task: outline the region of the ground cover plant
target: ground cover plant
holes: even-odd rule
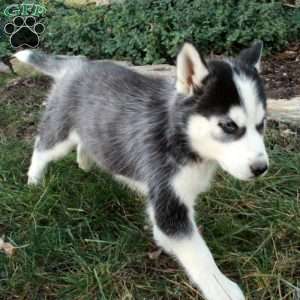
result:
[[[137,64],[172,62],[179,48],[185,40],[190,40],[204,53],[211,51],[215,53],[228,53],[237,52],[251,43],[254,39],[260,39],[264,41],[266,49],[275,51],[287,45],[287,41],[300,39],[300,14],[299,10],[285,8],[282,1],[250,1],[246,0],[238,1],[200,0],[187,1],[159,0],[155,1],[137,0],[130,0],[108,6],[100,6],[96,8],[71,9],[65,9],[58,3],[48,11],[48,21],[43,46],[53,52],[83,54],[93,58],[106,58],[129,59]]]
[[[108,6],[96,6],[91,5],[80,8],[70,8],[64,5],[64,1],[60,0],[49,1],[45,0],[28,1],[42,4],[48,9],[45,17],[38,20],[45,25],[45,31],[41,36],[42,40],[40,46],[52,53],[85,55],[92,58],[127,59],[137,64],[172,62],[179,48],[185,40],[190,40],[204,53],[236,53],[250,44],[255,38],[263,40],[268,51],[276,51],[285,47],[289,41],[300,40],[300,9],[287,8],[282,0],[257,0],[253,1],[243,0],[238,1],[234,0],[221,1],[217,0],[194,0],[190,1],[180,0],[138,0],[120,1]],[[0,56],[6,55],[12,51],[8,41],[8,36],[3,34],[0,43]],[[1,27],[12,20],[2,15],[4,8],[8,5],[7,0],[0,0],[1,17],[0,22]],[[19,0],[14,3],[27,2]]]
[[[32,139],[43,104],[44,97],[50,81],[44,77],[23,78],[1,77],[0,122],[0,235],[17,247],[12,258],[0,252],[0,299],[174,299],[202,299],[191,285],[181,269],[171,258],[163,254],[156,258],[156,248],[151,238],[151,233],[144,214],[144,199],[113,181],[110,176],[96,169],[86,174],[76,166],[74,153],[50,167],[43,185],[35,188],[26,186],[26,173],[33,144]],[[300,138],[296,131],[271,122],[267,134],[267,142],[271,160],[271,170],[265,178],[249,183],[239,182],[220,172],[211,190],[200,197],[197,207],[199,225],[222,270],[230,277],[240,283],[249,300],[260,299],[298,299],[300,280]]]

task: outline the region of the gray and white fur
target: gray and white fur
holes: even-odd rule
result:
[[[81,169],[88,170],[95,164],[122,181],[146,195],[148,199],[148,211],[153,227],[154,240],[167,252],[175,257],[207,300],[240,300],[245,299],[241,289],[220,271],[194,221],[194,204],[198,194],[207,190],[215,172],[216,166],[220,166],[231,175],[242,180],[249,180],[265,173],[269,165],[263,137],[266,109],[266,99],[259,73],[262,43],[258,42],[234,59],[205,61],[191,44],[185,43],[177,57],[177,80],[157,78],[143,75],[111,62],[95,62],[81,57],[49,56],[43,53],[27,50],[14,54],[19,60],[32,65],[56,80],[48,99],[46,109],[41,121],[28,174],[28,183],[37,184],[41,179],[49,162],[62,158],[73,149],[77,147],[77,160]]]

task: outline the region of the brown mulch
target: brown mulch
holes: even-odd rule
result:
[[[39,111],[41,111],[43,104],[46,98],[46,94],[50,87],[51,82],[48,77],[42,76],[29,78],[17,78],[9,81],[5,86],[0,88],[0,113],[4,115],[4,117],[0,118],[0,137],[5,136],[20,138],[30,141],[34,133],[36,132],[37,122],[39,118]],[[1,223],[0,225],[0,233],[1,231]]]
[[[300,96],[300,43],[290,45],[285,51],[269,57],[263,60],[262,67],[262,75],[265,81],[265,85],[268,98],[279,99],[289,99],[295,96]]]

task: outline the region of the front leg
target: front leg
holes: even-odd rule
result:
[[[179,262],[183,267],[191,279],[201,291],[207,300],[244,300],[245,298],[238,285],[227,278],[218,268],[211,253],[204,240],[198,231],[194,221],[192,208],[185,205],[171,190],[166,193],[157,193],[161,195],[168,196],[168,199],[152,195],[151,203],[149,207],[149,212],[153,225],[153,230],[154,238],[159,246],[160,246],[167,252],[176,257]]]

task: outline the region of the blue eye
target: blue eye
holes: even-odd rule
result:
[[[237,133],[238,129],[239,129],[236,123],[230,120],[231,121],[219,122],[218,124],[226,134],[233,134]]]

